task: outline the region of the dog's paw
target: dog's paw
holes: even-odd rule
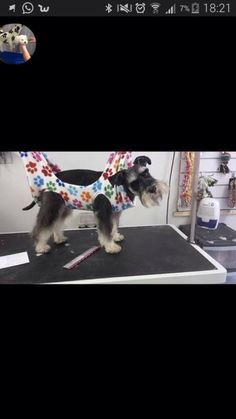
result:
[[[51,249],[51,247],[49,245],[45,244],[37,244],[35,249],[37,254],[41,254],[48,253]]]
[[[115,242],[119,242],[124,240],[124,236],[123,235],[119,233],[115,233],[113,237],[113,239]]]
[[[121,246],[120,246],[113,242],[110,243],[105,245],[105,249],[106,253],[113,254],[119,253],[121,250]]]
[[[61,236],[63,237],[56,237],[54,238],[54,242],[57,244],[62,244],[67,242],[68,240],[69,239],[65,236]]]

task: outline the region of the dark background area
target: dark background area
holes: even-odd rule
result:
[[[2,83],[2,101],[4,108],[2,115],[2,126],[7,134],[1,144],[1,149],[27,149],[34,148],[52,150],[109,150],[115,147],[120,149],[179,150],[192,149],[196,150],[233,149],[232,134],[234,117],[232,104],[235,99],[233,69],[233,46],[235,18],[184,18],[164,19],[134,18],[32,18],[16,20],[31,27],[37,39],[37,48],[32,60],[18,67],[0,64]],[[10,21],[2,18],[1,25]],[[13,104],[17,105],[15,111],[11,111]]]

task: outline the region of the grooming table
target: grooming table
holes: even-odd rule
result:
[[[8,268],[0,269],[0,283],[5,284],[106,284],[197,284],[224,283],[226,279],[226,270],[216,261],[198,246],[188,243],[184,234],[173,225],[158,225],[156,226],[148,226],[120,228],[121,232],[125,235],[125,239],[122,243],[122,253],[112,255],[106,254],[103,248],[99,250],[72,270],[67,270],[62,267],[80,254],[91,247],[98,244],[96,229],[72,230],[66,232],[69,245],[60,245],[52,244],[52,249],[50,253],[42,256],[36,256],[29,233],[0,234],[0,256],[27,251],[31,263]]]

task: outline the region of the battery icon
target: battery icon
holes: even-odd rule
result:
[[[191,8],[191,13],[194,14],[199,14],[200,12],[200,4],[196,2],[194,3],[192,3]]]

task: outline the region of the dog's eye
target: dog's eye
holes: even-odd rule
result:
[[[156,188],[157,187],[153,186],[149,188],[148,192],[151,193],[156,193]]]

